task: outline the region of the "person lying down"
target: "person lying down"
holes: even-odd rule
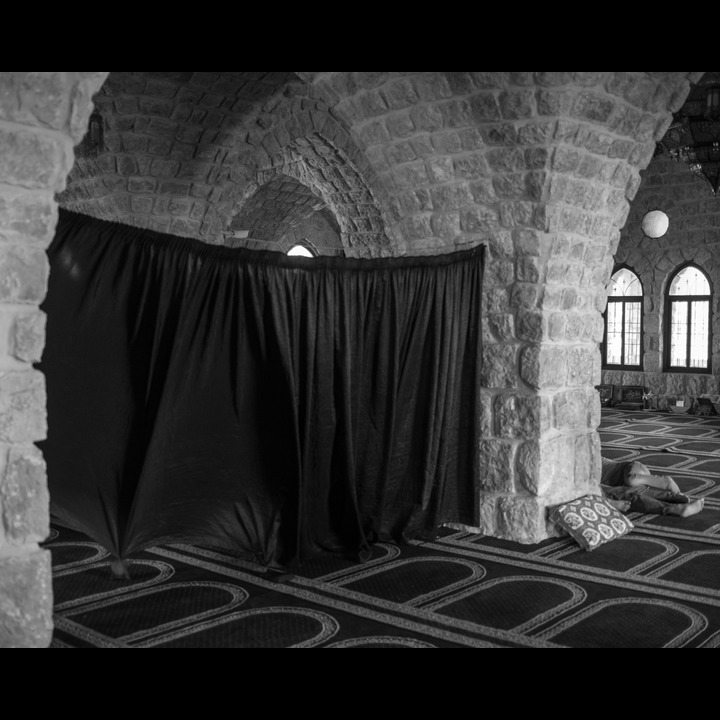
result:
[[[686,495],[682,494],[679,487],[671,477],[652,474],[646,465],[638,461],[623,461],[617,462],[602,457],[601,492],[611,505],[622,513],[633,512],[688,517],[696,514],[702,510],[704,505],[704,497],[692,500]]]

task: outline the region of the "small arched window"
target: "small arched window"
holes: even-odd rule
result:
[[[642,369],[642,315],[643,289],[639,278],[629,267],[619,267],[612,275],[605,318],[605,331],[603,347],[603,366],[609,369],[622,368],[637,370]]]
[[[315,257],[315,253],[305,244],[301,243],[297,243],[288,250],[286,254],[292,256],[296,256]]]
[[[667,289],[666,301],[665,366],[667,371],[676,372],[711,372],[711,314],[712,288],[708,277],[697,265],[689,264],[679,269],[670,279]]]

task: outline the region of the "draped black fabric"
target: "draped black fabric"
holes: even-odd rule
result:
[[[59,523],[85,533],[120,559],[155,543],[182,542],[232,547],[266,564],[283,566],[319,552],[364,553],[372,541],[400,541],[430,533],[444,522],[476,524],[476,451],[478,436],[482,247],[438,257],[364,259],[288,257],[280,253],[230,249],[61,211],[55,237],[48,251],[51,270],[44,310],[47,314],[46,347],[39,368],[46,374],[49,436],[40,445],[47,463],[52,516]]]

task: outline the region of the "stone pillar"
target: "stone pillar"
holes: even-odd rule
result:
[[[598,346],[603,336],[602,314],[607,301],[606,287],[629,205],[640,183],[639,170],[646,166],[671,117],[665,108],[681,104],[689,86],[682,76],[654,78],[632,73],[609,74],[600,81],[593,74],[574,73],[572,85],[561,75],[535,74],[536,87],[505,90],[485,99],[482,118],[506,119],[503,137],[515,140],[504,148],[499,141],[484,155],[491,173],[501,227],[488,238],[489,259],[486,271],[483,304],[483,408],[479,488],[480,532],[525,543],[537,542],[558,533],[548,521],[548,512],[553,506],[599,490],[601,459],[599,434],[600,406],[595,386],[601,382],[601,360]],[[535,116],[556,119],[538,123]],[[545,147],[536,146],[541,136]]]
[[[484,307],[483,393],[485,398],[481,443],[480,532],[531,544],[556,534],[547,521],[547,508],[596,490],[600,471],[600,442],[596,431],[600,418],[600,404],[594,386],[600,382],[600,357],[598,347],[604,329],[594,293],[595,283],[605,271],[606,260],[593,252],[593,244],[574,235],[527,229],[514,231],[516,256],[506,261],[506,271],[487,274]],[[592,265],[586,266],[581,258],[595,254]]]
[[[49,501],[45,464],[41,453],[34,443],[46,438],[46,405],[44,376],[32,366],[41,359],[45,335],[45,316],[39,309],[47,289],[48,263],[45,249],[52,239],[57,218],[54,193],[62,189],[73,161],[73,146],[83,137],[92,105],[92,95],[108,73],[0,73],[0,648],[47,647],[51,641],[53,603],[50,553],[38,546],[49,533]]]

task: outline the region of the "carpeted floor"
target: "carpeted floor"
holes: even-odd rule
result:
[[[323,557],[305,563],[295,575],[281,575],[217,549],[177,545],[156,547],[132,559],[130,580],[114,580],[105,550],[79,534],[55,526],[46,546],[52,550],[54,572],[55,630],[52,647],[208,647],[428,648],[473,647],[720,647],[720,418],[604,409],[600,431],[604,455],[614,460],[638,458],[658,473],[671,475],[686,493],[707,498],[703,512],[688,519],[631,514],[635,529],[626,536],[587,553],[568,537],[529,546],[447,529],[431,542],[415,542],[405,546],[376,545],[372,560],[362,565],[336,557]]]

